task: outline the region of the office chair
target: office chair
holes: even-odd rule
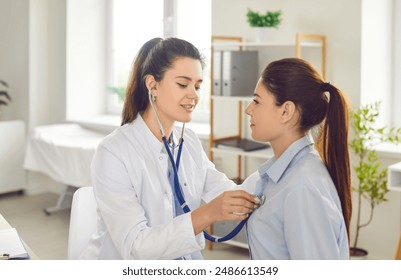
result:
[[[84,249],[87,245],[89,241],[92,234],[96,231],[97,223],[97,204],[94,195],[93,191],[93,187],[81,187],[74,193],[72,202],[71,211],[69,232],[68,249],[68,259],[73,260],[79,259],[79,257]]]

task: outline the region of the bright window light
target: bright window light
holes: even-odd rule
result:
[[[205,58],[207,64],[203,74],[203,82],[200,101],[193,115],[193,120],[198,121],[208,121],[209,116],[210,94],[210,66],[209,68],[210,56],[211,20],[211,0],[204,1],[192,0],[153,0],[143,1],[121,0],[112,0],[109,9],[110,13],[109,17],[110,23],[108,46],[108,87],[109,85],[107,108],[108,113],[120,114],[124,103],[118,93],[122,93],[127,85],[134,58],[143,43],[154,37],[168,37],[172,36],[187,40],[195,45],[201,52]]]

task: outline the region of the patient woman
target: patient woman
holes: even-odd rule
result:
[[[154,38],[143,45],[135,58],[124,105],[122,126],[106,137],[98,147],[92,163],[92,181],[98,208],[98,228],[81,257],[88,259],[203,259],[200,250],[204,249],[205,241],[202,231],[215,221],[230,220],[239,221],[245,219],[254,207],[255,198],[250,194],[242,190],[231,190],[236,186],[209,161],[196,134],[188,129],[181,131],[181,125],[176,127],[176,122],[184,123],[190,121],[194,110],[199,100],[204,64],[203,59],[197,48],[188,42],[177,38]],[[173,180],[175,171],[167,154],[168,150],[174,155],[181,189],[191,212],[184,213],[181,204],[177,200]],[[169,143],[164,146],[161,138],[164,133]],[[181,141],[182,134],[185,141]]]
[[[266,162],[244,182],[244,185],[256,183],[256,193],[265,195],[266,202],[251,215],[247,223],[248,240],[252,259],[349,259],[349,241],[348,237],[351,213],[351,195],[349,158],[347,141],[348,129],[348,110],[344,95],[339,89],[329,83],[324,82],[316,70],[306,61],[294,58],[273,61],[265,68],[255,88],[254,99],[244,111],[250,116],[250,126],[252,130],[252,137],[256,140],[270,143],[275,156]],[[319,133],[315,147],[310,132],[315,126]]]

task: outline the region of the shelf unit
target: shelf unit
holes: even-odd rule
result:
[[[209,159],[214,162],[214,154],[218,153],[222,155],[232,155],[237,156],[237,176],[231,179],[242,182],[243,166],[243,158],[251,158],[268,159],[274,156],[271,148],[249,152],[224,149],[215,147],[216,141],[242,138],[245,130],[243,126],[245,103],[251,102],[252,96],[235,97],[217,96],[213,94],[213,58],[215,49],[224,50],[243,50],[251,48],[263,49],[276,48],[286,48],[294,51],[295,57],[301,57],[301,50],[310,49],[317,50],[321,49],[321,69],[322,77],[325,78],[326,72],[326,37],[322,35],[297,33],[294,44],[263,43],[255,42],[244,42],[242,37],[230,36],[212,36],[211,41],[211,69],[210,74],[211,78],[210,99],[210,127],[209,150]],[[215,103],[220,102],[224,102],[224,100],[229,100],[237,104],[236,108],[238,117],[237,119],[236,132],[231,135],[223,137],[217,137],[215,132],[216,128],[215,123]],[[238,246],[247,248],[247,245],[237,241],[228,241],[227,243]],[[213,233],[213,225],[208,228],[209,233]],[[210,241],[207,246],[211,250],[213,246]],[[285,56],[281,56],[283,59]]]
[[[236,97],[216,96],[213,93],[213,83],[211,83],[210,93],[210,127],[209,150],[209,158],[213,161],[214,157],[214,153],[219,152],[225,153],[229,152],[226,150],[215,148],[216,141],[241,138],[243,135],[243,118],[244,103],[248,103],[252,100],[251,96]],[[263,48],[276,47],[290,47],[295,49],[295,56],[300,58],[302,54],[301,51],[304,48],[321,48],[321,72],[324,79],[326,75],[326,37],[322,35],[299,33],[296,35],[295,44],[262,43],[256,42],[244,42],[242,37],[230,36],[212,36],[211,49],[211,65],[213,66],[213,58],[214,50],[217,48],[223,49],[234,48],[241,50],[251,47]],[[215,137],[215,101],[224,100],[228,99],[237,103],[238,116],[237,123],[237,132],[232,135],[224,137]],[[230,151],[231,154],[238,153],[238,175],[236,179],[242,180],[242,165],[241,156],[254,156],[263,157],[261,153],[249,152],[249,153]],[[268,159],[273,154],[266,153],[264,158]],[[211,79],[213,82],[213,68],[211,66]]]

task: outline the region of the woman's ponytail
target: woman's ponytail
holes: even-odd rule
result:
[[[329,101],[327,114],[322,128],[320,136],[317,142],[319,152],[330,174],[338,193],[341,203],[342,210],[347,230],[349,236],[350,223],[352,212],[352,198],[351,179],[348,146],[348,138],[349,116],[347,103],[343,93],[334,86],[328,83],[322,83],[322,95],[329,91]]]

